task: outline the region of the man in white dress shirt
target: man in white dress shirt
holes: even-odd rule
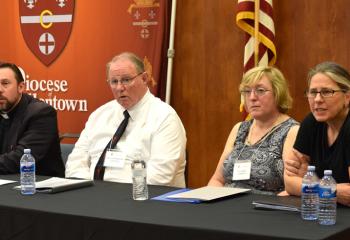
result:
[[[147,180],[149,184],[185,187],[184,171],[186,162],[185,158],[186,136],[182,122],[173,108],[151,94],[148,88],[149,77],[145,71],[143,62],[135,54],[125,52],[115,56],[107,65],[107,80],[115,99],[101,106],[91,114],[72,152],[69,156],[66,165],[66,177],[93,179],[96,166],[105,148],[107,149],[103,161],[104,171],[103,180],[121,182],[132,182],[131,165],[133,159],[144,159],[147,164]],[[123,111],[127,110],[129,116],[127,127],[115,147],[108,146],[118,127],[124,119]]]

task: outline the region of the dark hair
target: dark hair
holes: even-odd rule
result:
[[[4,68],[8,68],[12,70],[14,73],[15,77],[17,81],[17,83],[24,82],[24,79],[22,74],[18,67],[14,64],[12,63],[4,62],[0,62],[0,69]]]

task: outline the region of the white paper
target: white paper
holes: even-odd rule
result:
[[[9,180],[0,179],[0,185],[4,185],[16,182],[17,181]]]
[[[69,185],[72,184],[91,181],[92,180],[78,179],[69,179],[54,177],[53,177],[46,180],[38,182],[35,183],[36,188],[52,188]]]
[[[207,186],[200,188],[168,196],[166,197],[169,198],[177,198],[196,199],[206,201],[208,201],[224,197],[250,191],[250,189],[236,188],[222,187]]]
[[[122,152],[115,149],[108,149],[106,152],[105,160],[104,161],[104,165],[105,167],[109,167],[120,168],[120,169],[124,168],[126,156],[125,153]]]
[[[43,188],[42,189],[48,188],[52,188],[70,185],[78,183],[87,182],[91,181],[92,180],[78,179],[68,179],[56,177],[53,177],[46,180],[40,181],[35,183],[36,190],[37,189]],[[15,189],[19,189],[22,187],[20,186],[16,186]]]
[[[251,168],[252,162],[250,161],[238,161],[234,164],[233,175],[232,180],[249,180],[250,178]]]

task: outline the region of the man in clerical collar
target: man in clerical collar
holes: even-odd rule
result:
[[[36,160],[36,173],[41,175],[56,176],[64,176],[64,166],[61,158],[57,122],[57,115],[55,109],[49,105],[25,93],[24,79],[16,64],[0,62],[0,174],[11,174],[19,172],[19,163],[24,149],[29,148]]]
[[[9,112],[17,105],[21,98],[24,90],[24,83],[23,78],[20,72],[19,73],[15,74],[13,70],[11,69],[9,64],[9,67],[5,67],[0,69],[0,77],[1,75],[0,82],[1,87],[0,90],[0,108],[1,116],[5,118],[5,119],[9,118],[7,113]],[[3,63],[0,65],[5,66],[8,64]],[[16,77],[19,74],[20,77]]]

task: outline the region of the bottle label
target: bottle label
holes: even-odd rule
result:
[[[133,169],[132,173],[133,177],[146,177],[146,170],[144,169]]]
[[[328,188],[324,187],[320,187],[319,193],[319,197],[322,198],[335,198],[336,196],[336,191],[332,191],[332,190],[329,186]]]
[[[306,185],[308,184],[303,184],[302,187],[302,192],[305,193],[319,193],[319,185],[317,184],[312,184]]]
[[[21,172],[35,172],[35,164],[32,164],[28,165],[22,165],[21,168]]]

